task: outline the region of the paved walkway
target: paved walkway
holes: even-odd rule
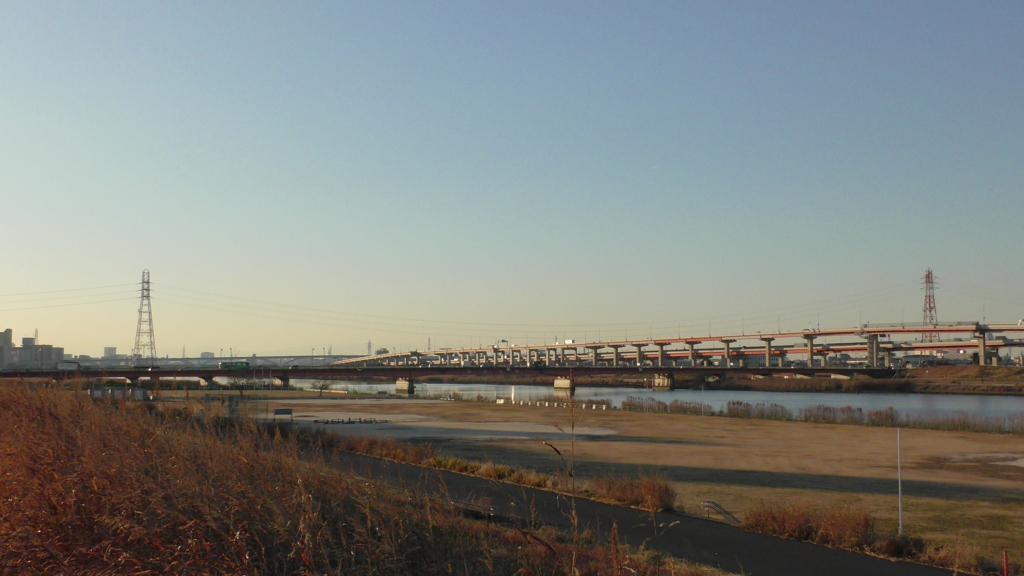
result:
[[[621,542],[637,547],[641,546],[745,576],[950,576],[952,572],[905,562],[896,562],[866,555],[752,533],[716,521],[674,513],[653,514],[630,508],[606,504],[579,498],[576,507],[580,530],[590,530],[606,539],[613,522],[617,523]],[[445,495],[453,501],[490,504],[497,514],[519,517],[535,525],[552,525],[562,529],[571,529],[569,499],[552,492],[492,481],[471,476],[392,462],[366,456],[340,453],[337,465],[360,476],[428,495]]]

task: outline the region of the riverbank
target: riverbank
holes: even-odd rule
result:
[[[878,530],[891,531],[896,529],[896,431],[888,428],[633,412],[618,410],[576,411],[576,437],[568,438],[572,413],[562,408],[471,402],[384,399],[346,401],[282,401],[271,406],[292,408],[296,421],[310,421],[335,414],[388,419],[389,425],[332,426],[328,429],[346,435],[396,437],[431,443],[442,455],[556,474],[563,463],[544,441],[565,451],[571,447],[579,478],[656,474],[671,482],[679,495],[676,508],[699,513],[703,500],[714,500],[742,519],[762,502],[815,506],[851,505],[862,508],[878,519]],[[1024,458],[1024,447],[1019,436],[925,430],[902,430],[904,521],[907,532],[992,559],[1024,540],[1024,490],[1024,468],[1016,464]]]
[[[797,377],[790,374],[781,374],[769,377],[747,374],[729,375],[709,381],[702,375],[675,375],[675,389],[777,392],[839,392],[1014,395],[1024,395],[1024,367],[939,366],[908,370],[905,377],[889,379],[875,379],[860,375],[847,379],[827,377]],[[416,376],[411,380],[416,383],[535,385],[551,385],[554,376],[497,372],[468,375],[430,375]],[[618,387],[651,388],[655,369],[647,368],[644,372],[589,376],[577,376],[573,379],[577,387]],[[373,383],[391,383],[391,378],[361,378],[349,380]]]

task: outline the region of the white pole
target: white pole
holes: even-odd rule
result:
[[[900,428],[897,428],[897,453],[898,475],[898,523],[899,521],[898,531],[899,535],[903,536],[902,494],[902,485],[901,462],[901,451]]]

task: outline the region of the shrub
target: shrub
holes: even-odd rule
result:
[[[640,508],[651,511],[658,511],[673,510],[677,493],[664,478],[647,475],[635,479],[631,478],[601,477],[588,480],[587,487],[597,496],[617,503]]]
[[[808,541],[840,548],[859,549],[869,546],[877,540],[874,528],[874,520],[864,509],[848,506],[835,506],[819,508],[798,505],[785,507],[774,503],[762,502],[747,512],[743,527],[754,531],[792,539]]]

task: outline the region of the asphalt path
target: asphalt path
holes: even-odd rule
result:
[[[675,513],[652,513],[578,498],[574,501],[580,531],[590,530],[601,538],[607,538],[613,523],[617,524],[621,543],[641,547],[746,576],[950,576],[951,571],[905,562],[901,562],[753,533],[713,520]],[[495,514],[516,518],[532,526],[549,525],[571,531],[572,499],[556,493],[445,471],[420,467],[355,454],[337,453],[337,466],[361,477],[421,494],[445,498],[457,503],[490,506]]]

